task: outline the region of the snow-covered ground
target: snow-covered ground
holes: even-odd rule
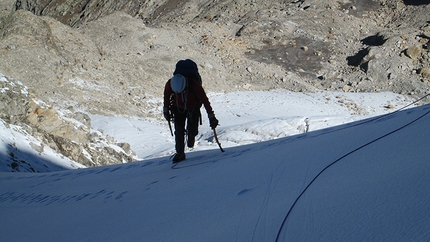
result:
[[[69,159],[51,149],[50,147],[42,145],[40,141],[26,133],[26,132],[22,127],[5,123],[1,118],[0,121],[0,159],[4,162],[0,162],[0,172],[10,171],[11,169],[6,165],[6,161],[12,160],[11,166],[14,168],[22,165],[27,170],[32,170],[35,172],[46,172],[59,171],[67,169],[85,168],[84,166]]]
[[[227,152],[219,152],[205,116],[196,148],[187,152],[187,159],[172,168],[168,155],[173,153],[173,139],[166,123],[158,120],[92,116],[93,127],[121,141],[129,142],[142,161],[119,165],[82,169],[73,169],[39,174],[0,172],[0,230],[3,241],[430,241],[430,159],[429,138],[430,106],[426,105],[388,114],[414,101],[392,93],[366,94],[326,93],[304,94],[281,91],[249,92],[225,94],[210,94],[210,99],[221,125],[217,129],[220,140]],[[11,148],[8,142],[14,141],[14,148],[29,147],[25,137],[18,137],[18,131],[1,125],[2,155]],[[50,159],[45,152],[32,155]]]
[[[342,124],[373,116],[388,113],[409,104],[413,101],[404,96],[391,93],[337,93],[331,92],[309,93],[296,93],[284,90],[271,91],[220,93],[212,93],[208,95],[216,115],[220,122],[217,132],[223,147],[229,147],[260,142],[289,136]],[[93,128],[114,137],[117,141],[130,143],[132,148],[141,159],[147,159],[174,154],[174,139],[171,135],[167,122],[163,120],[114,117],[106,117],[94,115],[91,116]],[[192,151],[212,149],[217,149],[218,147],[213,138],[213,133],[209,126],[205,110],[202,106],[203,125],[199,127],[200,133],[196,140],[196,145]],[[162,116],[160,107],[160,117]]]

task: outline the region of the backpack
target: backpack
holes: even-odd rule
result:
[[[198,71],[198,68],[196,63],[190,59],[185,59],[187,60],[181,60],[176,63],[175,71],[174,71],[173,75],[180,74],[186,77],[188,76],[192,76],[201,84],[202,84],[202,80],[200,75]]]
[[[195,78],[200,85],[202,85],[202,80],[200,75],[198,71],[198,68],[196,63],[190,59],[185,59],[187,60],[181,60],[176,63],[175,71],[174,71],[173,75],[180,74],[186,77],[191,76],[195,77]],[[202,105],[201,101],[200,103],[198,103],[197,107],[199,111],[198,112],[199,117],[200,125],[202,125],[202,119],[200,109]],[[170,102],[173,102],[172,98]]]

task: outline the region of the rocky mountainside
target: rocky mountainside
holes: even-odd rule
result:
[[[369,0],[317,1],[313,0],[265,1],[248,0],[228,1],[173,0],[154,1],[37,0],[18,0],[11,3],[11,10],[2,17],[0,47],[1,56],[0,71],[21,81],[46,101],[54,101],[61,105],[72,105],[86,111],[105,114],[141,115],[146,116],[159,110],[149,110],[152,103],[146,103],[145,98],[153,96],[160,97],[164,83],[171,76],[176,61],[186,58],[194,59],[198,63],[208,91],[254,90],[284,88],[295,91],[336,90],[351,92],[389,91],[420,96],[428,92],[430,76],[429,72],[430,6],[427,1]]]
[[[75,112],[109,115],[123,115],[160,118],[160,100],[165,83],[172,74],[176,62],[181,59],[191,58],[198,63],[206,90],[210,92],[225,92],[241,90],[265,90],[283,88],[298,92],[311,92],[319,90],[329,90],[347,92],[370,92],[389,91],[419,97],[429,93],[430,81],[430,1],[424,0],[276,0],[236,0],[232,1],[222,0],[213,1],[197,0],[66,0],[3,0],[0,4],[0,73],[6,75],[8,79],[22,82],[34,97],[57,109]]]
[[[0,74],[0,122],[5,122],[6,125],[15,125],[21,127],[25,134],[31,135],[41,142],[37,143],[31,143],[31,148],[42,154],[46,145],[59,153],[75,161],[88,167],[128,162],[135,160],[136,158],[129,144],[116,142],[112,137],[106,137],[99,131],[91,130],[91,120],[87,114],[72,109],[66,110],[58,111],[53,107],[34,97],[25,86]],[[19,152],[14,144],[9,144],[10,148],[7,155],[10,159],[8,165],[12,171],[37,171],[35,168],[30,166],[32,162],[26,162],[15,158],[15,152]]]

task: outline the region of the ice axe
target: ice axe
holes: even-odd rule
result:
[[[216,130],[217,129],[213,128],[214,136],[217,143],[221,151],[221,152],[225,152],[225,151],[222,147],[220,142],[219,141],[217,135]]]
[[[172,121],[168,120],[168,123],[170,131],[172,136],[174,136],[172,129],[171,122]]]
[[[171,122],[172,120],[174,123],[174,117],[172,112],[170,108],[169,109],[169,116],[170,118],[168,119],[168,123],[171,135],[174,136],[172,129]]]

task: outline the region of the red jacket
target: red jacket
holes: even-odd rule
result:
[[[170,98],[173,94],[173,99],[172,106],[177,108],[182,111],[183,110],[191,110],[198,105],[203,104],[206,110],[208,115],[213,114],[213,110],[211,106],[208,98],[201,84],[194,79],[187,76],[187,85],[185,89],[182,93],[175,93],[172,89],[170,83],[170,78],[165,85],[164,92],[164,107],[170,107]]]

